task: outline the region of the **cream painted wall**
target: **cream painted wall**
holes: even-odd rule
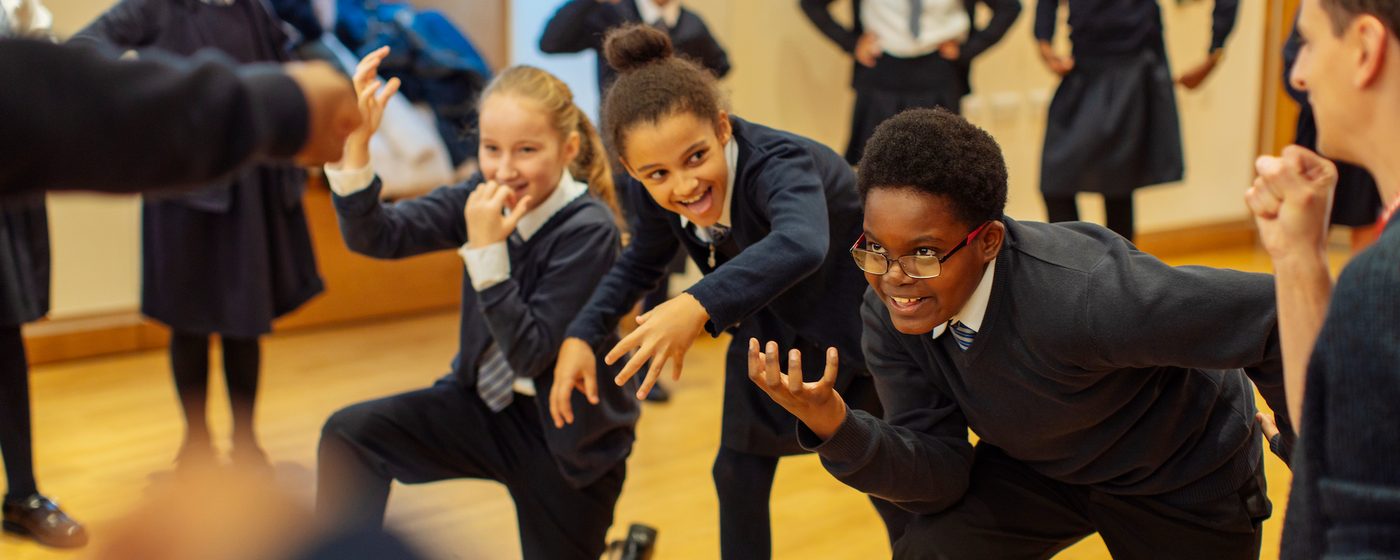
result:
[[[83,194],[56,194],[49,197],[50,226],[53,257],[53,307],[50,317],[59,318],[136,310],[140,306],[140,205],[138,197]],[[486,59],[494,65],[503,64],[508,55],[504,23],[508,9],[505,0],[466,3],[443,0],[423,0],[421,6],[441,8],[472,37]],[[43,0],[54,16],[55,33],[61,37],[69,37],[114,4],[116,0]]]
[[[840,150],[844,149],[852,100],[849,58],[814,29],[801,12],[797,0],[687,0],[687,5],[703,16],[730,54],[735,69],[726,83],[735,113],[774,126],[807,135]],[[1245,218],[1242,192],[1250,181],[1259,113],[1264,1],[1242,0],[1238,24],[1227,46],[1228,56],[1202,91],[1177,90],[1187,157],[1187,175],[1184,183],[1140,191],[1138,209],[1139,230],[1152,231]],[[1039,155],[1043,139],[1046,111],[1057,80],[1038,60],[1031,31],[1034,2],[1027,1],[1020,18],[1005,39],[977,62],[973,78],[975,94],[966,100],[964,114],[994,135],[1004,148],[1011,180],[1008,214],[1022,219],[1045,219],[1038,191]],[[1208,47],[1211,3],[1197,0],[1181,7],[1173,0],[1162,1],[1171,57],[1178,71],[1198,62]],[[1101,205],[1095,196],[1084,196],[1084,219],[1102,220]],[[841,18],[850,12],[849,5],[842,1],[833,4],[832,13]]]

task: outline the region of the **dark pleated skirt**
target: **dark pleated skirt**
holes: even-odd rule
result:
[[[0,199],[0,326],[12,327],[36,320],[47,314],[50,304],[50,244],[45,199],[40,196]]]
[[[1157,49],[1133,54],[1087,56],[1076,59],[1076,66],[1063,80],[1050,105],[1042,157],[1041,190],[1047,196],[1057,197],[1070,196],[1078,192],[1094,192],[1109,195],[1126,195],[1138,188],[1182,180],[1184,173],[1184,158],[1173,82],[1166,56]]]
[[[960,114],[961,98],[966,89],[966,84],[958,67],[935,53],[923,57],[908,59],[886,55],[879,58],[874,68],[861,68],[854,80],[856,97],[852,115],[851,134],[844,156],[849,164],[857,165],[867,142],[877,126],[889,118],[908,109],[941,107]]]
[[[243,171],[227,188],[226,208],[204,203],[198,193],[187,198],[148,198],[143,208],[143,250],[142,313],[179,331],[251,338],[271,332],[271,321],[293,310],[323,290],[300,197],[305,174],[284,167],[262,166]]]
[[[1374,178],[1364,169],[1354,165],[1337,162],[1339,176],[1334,198],[1331,216],[1331,224],[1355,227],[1374,224],[1378,218],[1383,206]],[[1312,150],[1316,149],[1317,132],[1312,112],[1307,104],[1302,104],[1294,143]]]

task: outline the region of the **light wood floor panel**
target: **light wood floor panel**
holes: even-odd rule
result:
[[[157,351],[38,367],[32,375],[37,465],[41,490],[61,500],[68,512],[89,523],[95,539],[102,540],[106,526],[140,501],[151,473],[168,469],[183,430],[164,353]],[[337,408],[357,401],[426,386],[445,371],[455,349],[457,320],[452,312],[361,325],[272,336],[266,340],[258,425],[266,448],[278,464],[278,482],[310,504],[314,484],[315,449],[322,421]],[[672,403],[646,406],[612,534],[619,536],[632,521],[646,522],[660,528],[659,559],[709,559],[718,557],[716,500],[709,471],[718,441],[722,390],[720,371],[726,339],[699,341],[687,361],[685,378],[673,387]],[[812,455],[782,460],[772,499],[775,558],[863,559],[889,557],[883,529],[867,499],[831,478]],[[451,481],[419,486],[395,486],[388,516],[390,522],[436,558],[519,558],[513,506],[501,486],[485,481]],[[1275,558],[1289,475],[1271,456],[1267,467],[1276,516],[1266,524],[1264,558]],[[1184,256],[1171,261],[1267,271],[1268,259],[1254,251],[1243,249]],[[81,559],[82,553],[53,551],[7,535],[0,538],[0,560]],[[220,373],[211,382],[210,421],[218,433],[227,434],[228,414]],[[1101,541],[1093,537],[1060,554],[1059,558],[1080,560],[1108,558]]]

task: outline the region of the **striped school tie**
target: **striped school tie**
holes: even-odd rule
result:
[[[953,321],[950,326],[950,331],[958,345],[963,351],[967,350],[973,342],[977,332],[959,321]]]
[[[515,375],[495,342],[492,342],[483,355],[478,369],[477,388],[478,393],[487,406],[494,412],[499,412],[511,404],[513,397],[513,383]]]

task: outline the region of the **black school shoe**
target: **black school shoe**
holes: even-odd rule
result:
[[[75,548],[84,546],[89,541],[85,528],[61,510],[56,503],[37,493],[18,501],[5,500],[3,504],[3,531],[30,537],[41,544],[59,548]]]

